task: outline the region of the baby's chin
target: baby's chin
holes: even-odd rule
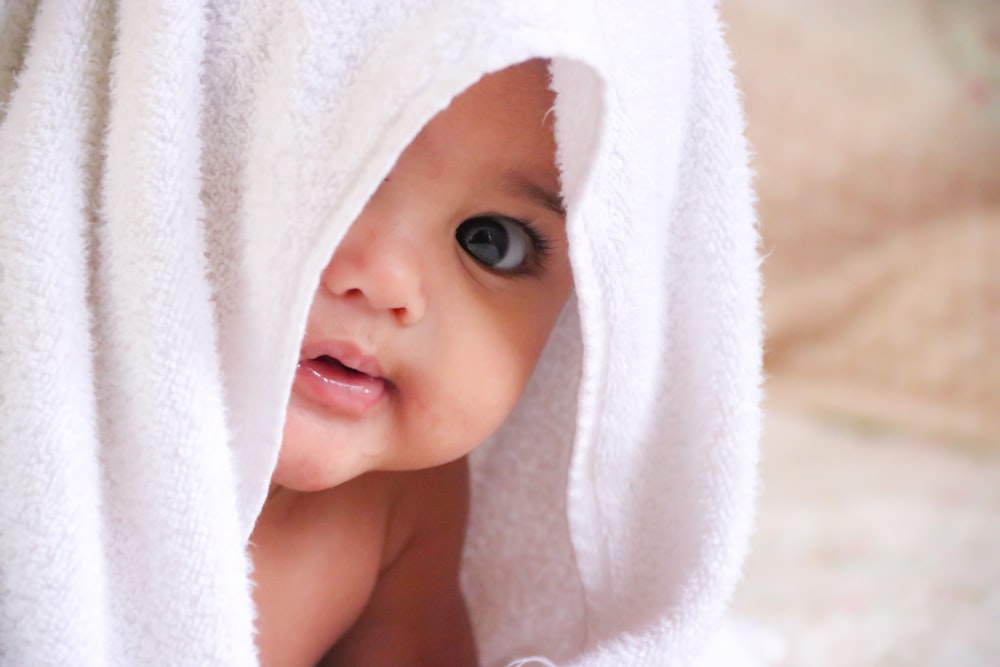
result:
[[[297,462],[284,462],[279,459],[272,476],[271,483],[282,488],[305,493],[320,492],[337,486],[354,478],[349,475],[335,475],[319,471],[316,466]]]
[[[332,488],[371,471],[383,469],[390,450],[384,428],[377,420],[355,420],[329,416],[306,401],[293,395],[287,412],[280,452],[272,477],[272,483],[303,492],[313,492]]]
[[[337,439],[329,437],[321,438],[309,433],[312,429],[303,429],[291,419],[286,424],[281,450],[271,479],[272,483],[288,489],[303,492],[317,492],[335,487],[359,476],[374,468],[375,461],[368,461],[354,453],[332,445]]]
[[[458,420],[446,428],[434,427],[449,419],[444,415],[434,415],[425,410],[414,413],[416,406],[409,406],[410,411],[402,410],[402,417],[397,413],[390,412],[359,419],[346,419],[317,410],[309,401],[293,395],[286,418],[281,449],[272,477],[272,483],[293,490],[303,492],[317,492],[335,487],[371,472],[401,473],[427,469],[450,463],[467,455],[479,445],[498,427],[513,405],[499,402],[490,407],[491,419],[485,419],[481,410],[476,419]]]

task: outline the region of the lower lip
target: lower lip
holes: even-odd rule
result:
[[[314,359],[300,361],[296,373],[295,385],[315,402],[339,412],[355,416],[361,416],[374,408],[385,398],[388,383],[384,379],[351,372]]]

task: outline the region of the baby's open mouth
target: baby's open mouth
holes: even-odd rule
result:
[[[360,416],[376,405],[392,387],[392,383],[380,376],[380,370],[374,361],[363,357],[342,360],[332,355],[322,354],[317,356],[305,358],[299,362],[296,383],[315,401],[337,411]]]
[[[337,382],[357,387],[361,390],[372,382],[387,384],[386,380],[377,374],[378,370],[373,364],[360,360],[357,364],[358,368],[350,362],[345,362],[336,357],[328,355],[321,355],[300,362],[300,367],[305,365],[315,373],[330,381]]]
[[[339,360],[333,357],[325,355],[321,355],[313,360],[317,363],[329,367],[332,371],[345,373],[349,375],[372,377],[368,374],[346,365]]]

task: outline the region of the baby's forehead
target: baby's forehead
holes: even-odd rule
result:
[[[524,64],[488,75],[458,95],[425,125],[406,148],[401,163],[411,160],[418,163],[422,172],[432,178],[475,175],[484,179],[480,185],[531,199],[556,213],[564,214],[560,194],[559,171],[555,163],[556,149],[551,111],[554,94],[549,90],[547,68]]]
[[[551,178],[538,179],[513,167],[504,172],[503,176],[497,185],[511,194],[527,199],[565,218],[566,213],[565,206],[560,189],[553,189],[542,184]],[[556,172],[556,185],[558,185],[558,172]]]
[[[440,129],[463,130],[467,132],[488,127],[499,133],[552,134],[554,122],[552,111],[556,96],[549,86],[548,68],[543,61],[530,61],[487,74],[455,96],[444,110],[437,114],[424,129],[433,132]]]

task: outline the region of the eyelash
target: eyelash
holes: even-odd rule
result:
[[[546,262],[550,254],[552,245],[549,239],[536,228],[532,221],[525,219],[521,219],[501,216],[521,226],[530,239],[533,253],[532,261],[524,266],[507,272],[496,272],[503,275],[534,277],[543,274],[546,268]]]

